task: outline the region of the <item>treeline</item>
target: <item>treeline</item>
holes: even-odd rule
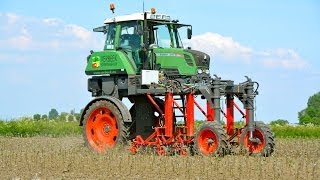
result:
[[[75,110],[71,110],[69,113],[65,112],[63,112],[59,113],[55,108],[52,108],[49,112],[48,114],[34,114],[32,118],[36,121],[45,120],[51,120],[58,121],[56,120],[64,121],[68,122],[77,121],[80,119],[80,116],[82,112],[82,110],[78,113],[75,112]]]
[[[31,117],[24,117],[3,121],[5,120],[0,120],[0,136],[19,137],[45,136],[54,137],[68,136],[77,135],[81,134],[82,130],[79,125],[79,121],[81,114],[82,110],[77,114],[74,109],[69,112],[70,113],[64,112],[59,113],[56,109],[52,108],[47,114],[35,114]]]
[[[47,136],[51,137],[72,136],[77,136],[82,134],[82,127],[80,127],[78,121],[63,121],[59,118],[54,120],[37,120],[30,118],[25,117],[19,119],[8,121],[0,121],[0,136],[19,137]],[[269,123],[274,133],[276,138],[320,138],[320,126],[310,124],[306,125],[290,125],[286,123],[281,125],[276,123]],[[239,128],[244,126],[244,122],[236,122],[235,127]],[[197,127],[204,121],[196,121],[196,127]],[[275,121],[278,122],[283,122],[281,121]]]

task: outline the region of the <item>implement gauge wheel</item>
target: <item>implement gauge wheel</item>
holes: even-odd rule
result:
[[[245,127],[242,132],[240,138],[240,143],[242,147],[248,151],[250,155],[264,156],[267,157],[271,155],[274,151],[275,144],[274,140],[274,136],[269,126],[265,124],[262,122],[255,122],[255,129],[253,133],[253,140],[250,140],[250,135],[248,127]]]
[[[225,131],[221,125],[218,121],[214,121],[212,122],[206,122],[201,125],[196,134],[194,140],[193,150],[195,154],[205,155],[222,156],[223,156],[228,153],[228,149],[227,137],[225,133]]]
[[[85,141],[86,146],[87,146],[95,151],[100,152],[105,152],[108,148],[112,148],[116,146],[120,145],[126,142],[126,129],[123,124],[122,117],[117,107],[112,103],[108,101],[104,100],[100,100],[95,102],[89,107],[84,116],[83,136]]]

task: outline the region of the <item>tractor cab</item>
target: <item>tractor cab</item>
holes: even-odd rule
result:
[[[91,53],[87,58],[86,75],[92,76],[88,81],[88,90],[95,97],[103,95],[112,95],[122,97],[129,96],[136,93],[136,89],[142,88],[146,88],[153,83],[158,84],[161,77],[167,79],[175,79],[187,84],[199,77],[209,78],[209,69],[210,57],[205,53],[188,48],[184,48],[183,43],[183,39],[191,39],[193,26],[181,23],[177,20],[171,20],[170,16],[163,14],[156,13],[152,8],[150,12],[138,13],[108,18],[104,20],[104,25],[93,29],[94,32],[104,33],[105,37],[105,43],[102,51],[91,51]],[[132,82],[134,88],[129,88]]]
[[[104,53],[113,53],[116,51],[122,53],[132,65],[132,71],[136,74],[140,74],[142,70],[148,69],[151,70],[161,70],[172,76],[191,76],[196,74],[199,68],[203,68],[208,71],[209,61],[209,56],[203,53],[196,51],[184,48],[180,34],[187,34],[187,38],[191,40],[192,32],[192,25],[180,24],[178,20],[171,20],[169,15],[161,14],[156,14],[154,9],[150,12],[138,13],[110,18],[105,19],[104,23],[105,25],[94,29],[95,32],[103,32],[106,36],[104,48]],[[206,60],[205,64],[203,64],[202,60]],[[87,68],[88,72],[92,69]],[[109,57],[106,61],[110,61]]]

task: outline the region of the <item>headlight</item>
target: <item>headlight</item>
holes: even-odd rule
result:
[[[197,72],[199,74],[201,74],[203,72],[202,69],[198,69]]]
[[[210,74],[210,71],[209,70],[205,70],[205,72],[206,74]]]

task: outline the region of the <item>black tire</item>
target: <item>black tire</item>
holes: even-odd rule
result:
[[[109,148],[119,147],[127,142],[127,131],[123,123],[123,119],[121,114],[118,108],[122,108],[106,100],[100,100],[93,103],[86,111],[84,116],[83,127],[83,137],[85,141],[85,145],[91,149],[98,152],[105,152]]]
[[[248,138],[249,138],[249,131],[248,127],[245,127],[242,132],[240,138],[240,143],[241,147],[247,151],[250,155],[261,156],[267,157],[271,155],[274,151],[275,146],[274,135],[270,127],[262,122],[257,121],[259,122],[255,122],[255,131],[253,132],[253,136],[254,138],[258,138],[260,141],[260,143],[254,142],[250,142]]]
[[[136,111],[135,104],[133,104],[129,111],[131,115],[132,119],[132,122],[125,122],[124,124],[127,129],[128,133],[128,140],[131,140],[135,138],[138,134],[136,134]],[[158,98],[154,98],[154,99],[157,104],[161,109],[162,110],[164,110],[164,102],[163,100]],[[159,117],[154,116],[152,117],[154,120],[154,127],[156,127],[158,123]],[[142,112],[138,112],[141,113],[137,116],[142,116],[145,114],[149,114],[151,113]],[[152,114],[155,114],[153,113],[158,111],[157,110],[154,106],[152,109]],[[154,132],[149,132],[151,133],[144,135],[147,136],[148,136],[152,134]],[[150,101],[150,106],[153,106],[151,102]]]
[[[192,144],[191,154],[209,155],[216,156],[223,156],[229,153],[229,147],[227,141],[227,136],[224,129],[221,124],[217,121],[213,121],[211,122],[207,121],[202,124],[197,131],[195,135],[194,142],[193,146]]]
[[[135,104],[133,104],[133,105],[130,109],[129,111],[131,115],[132,119],[132,122],[125,122],[124,124],[127,129],[128,133],[128,139],[131,140],[135,138],[136,134],[135,135],[136,131],[136,117],[135,119],[136,115]]]

